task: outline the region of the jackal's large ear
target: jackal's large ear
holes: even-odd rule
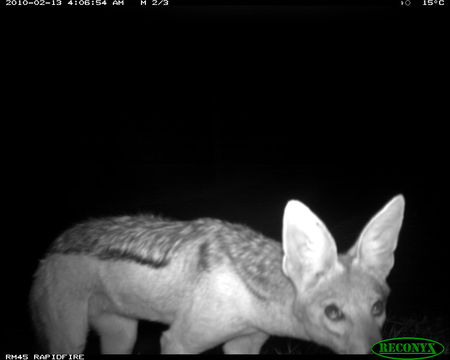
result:
[[[337,251],[335,242],[328,230],[321,220],[306,206],[300,202],[295,200],[290,200],[287,204],[285,208],[283,220],[283,248],[284,252],[283,265],[283,271],[294,283],[299,290],[303,290],[311,285],[322,275],[332,268],[337,263]]]
[[[402,225],[405,203],[404,196],[398,195],[389,201],[369,222],[363,230],[358,240],[348,253],[355,258],[355,263],[358,264],[369,271],[380,279],[384,281],[394,265],[394,250],[396,249],[399,233]]]

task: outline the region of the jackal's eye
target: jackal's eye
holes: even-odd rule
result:
[[[333,304],[326,306],[324,311],[326,316],[331,320],[334,321],[344,320],[344,315],[337,305]]]
[[[372,307],[372,311],[371,311],[373,316],[379,316],[383,314],[384,312],[385,305],[383,301],[379,300],[377,301],[376,301]]]

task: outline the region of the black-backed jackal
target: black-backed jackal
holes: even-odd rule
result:
[[[282,245],[244,226],[207,218],[190,221],[171,221],[151,216],[114,217],[88,221],[75,226],[64,233],[54,242],[36,272],[30,300],[34,323],[49,353],[81,353],[85,347],[88,331],[91,327],[99,334],[102,353],[130,353],[135,343],[138,319],[162,322],[170,326],[161,337],[161,353],[199,353],[223,343],[224,353],[257,353],[270,334],[314,341],[340,353],[368,353],[371,345],[380,339],[380,329],[385,319],[385,305],[389,290],[385,280],[393,266],[395,250],[404,212],[404,198],[400,195],[395,197],[368,222],[355,244],[347,253],[338,255],[334,239],[320,219],[300,201],[289,201],[284,212]]]

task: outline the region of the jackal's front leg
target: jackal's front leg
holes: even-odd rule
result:
[[[190,346],[185,339],[185,337],[181,335],[177,335],[177,333],[169,329],[162,334],[160,342],[161,346],[161,354],[185,354],[200,353],[194,350],[195,346]]]
[[[235,338],[229,341],[224,344],[223,349],[225,354],[259,354],[261,348],[269,336],[267,334],[260,332],[249,335],[246,335]]]

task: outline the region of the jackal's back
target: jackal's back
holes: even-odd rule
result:
[[[251,292],[260,298],[264,298],[286,284],[286,279],[281,270],[282,249],[279,243],[266,237],[246,226],[216,219],[204,218],[191,221],[176,221],[150,215],[137,215],[135,216],[111,217],[91,220],[74,226],[61,235],[49,249],[49,253],[90,255],[102,260],[129,261],[156,268],[162,268],[187,254],[196,253],[197,270],[201,272],[210,271],[216,267],[227,262],[241,278]]]

